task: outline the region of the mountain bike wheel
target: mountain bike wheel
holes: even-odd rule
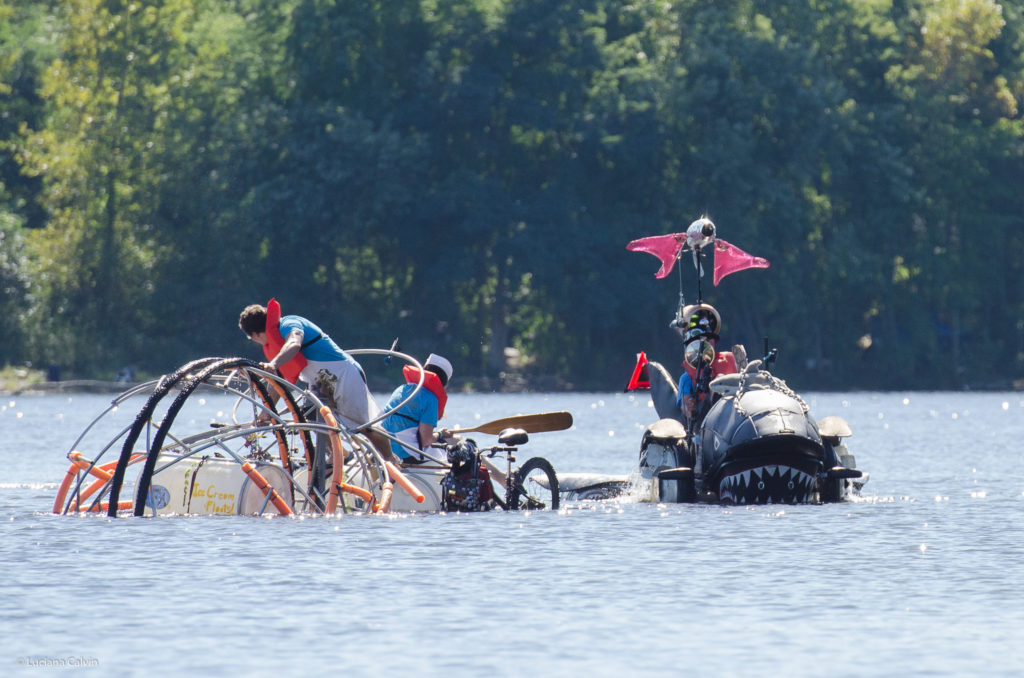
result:
[[[528,460],[515,472],[512,489],[509,499],[509,510],[516,510],[521,509],[528,510],[559,509],[559,491],[557,477],[551,464],[545,458],[535,457]]]

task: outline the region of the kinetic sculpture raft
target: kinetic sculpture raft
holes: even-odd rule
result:
[[[405,470],[384,459],[364,435],[365,426],[354,430],[339,425],[329,408],[312,392],[266,371],[247,358],[208,358],[192,361],[170,374],[122,392],[78,437],[67,454],[70,464],[54,500],[53,511],[60,514],[104,513],[109,516],[355,514],[442,510],[441,480],[449,469],[444,459]],[[548,500],[526,497],[522,506],[557,508],[557,484],[553,473],[534,484],[525,463],[520,474],[514,474],[517,509],[526,487]],[[511,417],[472,429],[497,434],[502,424],[535,423],[534,431],[559,430],[572,424],[568,413]],[[349,352],[399,358],[423,369],[414,358],[392,350],[362,349]],[[513,430],[507,438],[519,445],[527,439],[524,431]],[[142,404],[133,418],[126,420],[126,412],[141,400]],[[507,476],[491,463],[492,475],[503,482]],[[224,406],[212,416],[207,412],[211,406]],[[554,484],[555,501],[546,487]]]

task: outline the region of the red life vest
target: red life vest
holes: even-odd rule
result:
[[[272,299],[267,303],[266,324],[265,330],[268,343],[263,346],[264,355],[268,361],[274,359],[285,343],[285,338],[281,334],[279,325],[281,317],[281,308],[276,299]],[[309,362],[299,353],[287,363],[279,366],[279,371],[288,381],[294,384],[302,371]]]
[[[423,387],[436,396],[438,400],[438,418],[443,417],[445,407],[447,399],[447,395],[438,375],[429,371],[423,371],[424,378]],[[420,370],[410,364],[403,367],[403,375],[408,383],[419,383]]]
[[[717,352],[711,366],[712,368],[711,379],[724,374],[732,374],[738,372],[738,370],[733,352],[728,351]],[[696,369],[687,362],[684,361],[683,366],[695,385],[697,377]]]

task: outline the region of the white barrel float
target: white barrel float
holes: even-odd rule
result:
[[[209,515],[276,515],[280,512],[239,464],[229,459],[211,458],[191,458],[180,461],[165,469],[154,474],[146,504],[146,515],[155,510],[156,515],[188,514]],[[294,508],[288,475],[280,466],[257,462],[253,467],[277,493],[290,510]],[[174,458],[161,455],[156,464],[157,469]]]

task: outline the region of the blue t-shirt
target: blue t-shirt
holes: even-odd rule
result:
[[[683,405],[683,398],[687,395],[694,395],[694,385],[689,373],[684,370],[684,371],[679,381],[677,392],[676,406],[681,409]]]
[[[439,402],[436,396],[423,387],[410,401],[401,408],[393,412],[382,421],[381,425],[388,433],[395,434],[410,429],[418,429],[420,422],[436,427],[438,423]],[[385,408],[386,411],[391,411],[400,403],[407,398],[416,387],[415,383],[406,383],[395,390]],[[402,459],[411,456],[407,449],[392,441],[391,446],[394,453]]]
[[[292,331],[299,329],[304,333],[302,342],[305,347],[301,351],[302,356],[309,361],[326,362],[352,360],[352,357],[345,352],[327,335],[316,325],[303,317],[292,315],[282,317],[279,323],[279,330],[285,341]],[[314,342],[317,337],[321,338]]]

